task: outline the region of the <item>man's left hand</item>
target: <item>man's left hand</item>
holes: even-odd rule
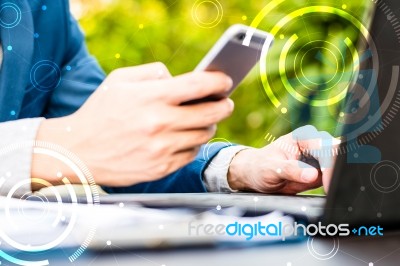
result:
[[[274,142],[260,149],[256,149],[252,148],[243,150],[234,157],[231,163],[228,173],[228,182],[231,188],[235,190],[246,191],[254,191],[264,193],[273,193],[294,194],[319,187],[323,184],[327,192],[332,174],[333,165],[335,160],[334,156],[337,142],[329,133],[318,131],[313,126],[306,126],[295,130],[291,133],[281,137]]]

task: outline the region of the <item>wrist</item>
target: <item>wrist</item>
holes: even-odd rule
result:
[[[227,180],[229,185],[231,189],[236,190],[243,191],[248,189],[248,186],[246,180],[247,176],[245,172],[249,170],[249,163],[248,159],[250,154],[252,153],[254,149],[252,149],[248,148],[238,152],[233,158],[230,164],[227,175]]]
[[[72,169],[66,165],[60,160],[48,155],[33,153],[32,157],[31,172],[31,178],[41,179],[55,185],[62,184],[62,178],[67,177],[71,182],[77,181],[78,178]],[[69,143],[72,124],[71,125],[72,120],[70,116],[43,120],[40,125],[36,137],[36,141],[53,144],[57,145],[67,150],[68,150],[72,147]],[[32,190],[37,190],[41,188],[36,184],[32,183]]]

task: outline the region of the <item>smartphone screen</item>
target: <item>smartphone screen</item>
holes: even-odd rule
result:
[[[248,27],[244,25],[234,25],[227,30],[208,53],[199,64],[194,71],[219,71],[224,73],[231,77],[233,81],[233,85],[231,91],[224,95],[211,95],[205,98],[191,101],[184,104],[191,104],[200,102],[217,100],[229,96],[236,87],[238,86],[260,59],[262,50],[264,49],[268,49],[272,43],[273,37],[268,33]]]

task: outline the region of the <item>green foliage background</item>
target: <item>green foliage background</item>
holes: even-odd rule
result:
[[[223,8],[223,16],[221,21],[215,28],[200,28],[191,16],[196,0],[74,0],[72,8],[79,8],[80,14],[79,22],[85,31],[90,52],[95,55],[106,72],[109,72],[116,68],[158,61],[165,63],[174,76],[192,70],[228,26],[237,23],[250,24],[254,18],[269,1],[247,0],[218,0]],[[292,109],[290,118],[286,117],[275,108],[266,96],[256,68],[232,96],[236,106],[233,116],[219,125],[218,136],[238,143],[260,147],[268,143],[264,135],[280,136],[303,124],[312,123],[320,129],[335,134],[335,122],[339,105],[335,107],[314,109],[302,105],[296,106],[296,103],[288,103]],[[288,34],[294,32],[301,36],[306,36],[312,32],[317,32],[319,39],[325,39],[334,43],[343,40],[346,36],[356,42],[358,33],[337,16],[311,16],[302,22],[298,20],[289,27]],[[284,4],[277,9],[262,22],[260,28],[268,30],[279,18],[300,7],[315,5],[328,5],[346,9],[364,23],[368,25],[366,9],[371,1],[350,0],[345,2],[335,1],[286,0]],[[200,5],[197,15],[204,21],[210,21],[218,15],[215,6],[207,2]],[[271,63],[268,75],[278,93],[285,93],[285,89],[280,83],[278,69]],[[306,67],[307,76],[323,76],[326,71],[324,64],[312,61]],[[278,62],[284,41],[276,37],[275,43],[269,54],[269,60]],[[287,71],[291,72],[289,64]],[[120,57],[116,58],[117,53]]]

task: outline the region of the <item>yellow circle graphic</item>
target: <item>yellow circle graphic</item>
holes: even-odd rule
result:
[[[223,8],[221,3],[217,0],[197,0],[193,6],[192,9],[192,18],[196,25],[202,28],[212,28],[218,25],[221,21],[223,17]],[[213,14],[209,14],[214,8],[216,11],[216,15],[214,16]]]

